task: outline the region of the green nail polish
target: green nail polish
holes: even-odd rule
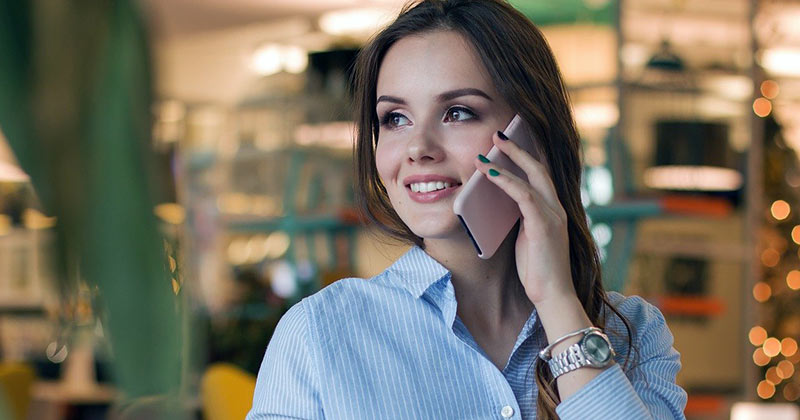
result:
[[[500,173],[494,169],[490,169],[488,172],[490,176],[496,176],[500,175]]]
[[[483,155],[481,154],[479,154],[478,157],[479,160],[484,163],[490,163],[490,160]]]

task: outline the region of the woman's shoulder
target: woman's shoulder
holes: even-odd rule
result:
[[[643,298],[636,295],[626,296],[618,292],[611,291],[606,293],[607,300],[612,306],[632,324],[635,326],[648,324],[654,321],[663,320],[663,316],[657,307]],[[614,318],[618,318],[613,312],[609,314],[607,309],[607,316]]]
[[[614,341],[612,335],[627,341],[628,332],[624,322],[619,315],[623,317],[630,327],[633,334],[633,342],[640,346],[663,348],[672,346],[673,338],[665,319],[659,308],[638,295],[626,296],[616,292],[607,292],[608,302],[614,307],[618,313],[606,308],[606,329],[612,331],[610,338]]]
[[[371,313],[385,311],[387,303],[399,301],[404,293],[404,289],[398,287],[385,278],[385,272],[369,278],[351,277],[338,280],[302,300],[299,304],[303,305],[305,311],[316,321],[321,321],[335,319],[346,319],[354,315],[367,316]]]

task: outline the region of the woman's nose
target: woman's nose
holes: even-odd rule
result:
[[[439,161],[443,158],[444,152],[438,139],[435,133],[426,130],[420,133],[407,143],[407,153],[410,162],[415,162],[420,163],[426,161]]]

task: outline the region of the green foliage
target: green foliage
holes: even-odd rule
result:
[[[83,0],[64,2],[36,0],[1,2],[0,11],[0,124],[23,169],[28,173],[46,211],[57,218],[57,256],[62,290],[73,288],[76,271],[90,284],[98,286],[105,306],[105,324],[111,342],[118,385],[128,398],[176,392],[180,379],[179,314],[168,274],[164,268],[162,244],[154,215],[153,172],[149,170],[152,88],[148,46],[136,2],[129,0]]]

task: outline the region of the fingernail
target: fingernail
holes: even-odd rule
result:
[[[478,157],[479,160],[484,163],[490,163],[490,160],[483,155],[481,154],[479,154]]]
[[[500,173],[494,169],[490,169],[488,172],[490,176],[496,176],[500,175]]]
[[[497,131],[498,137],[502,140],[509,140],[509,138],[501,131]]]

